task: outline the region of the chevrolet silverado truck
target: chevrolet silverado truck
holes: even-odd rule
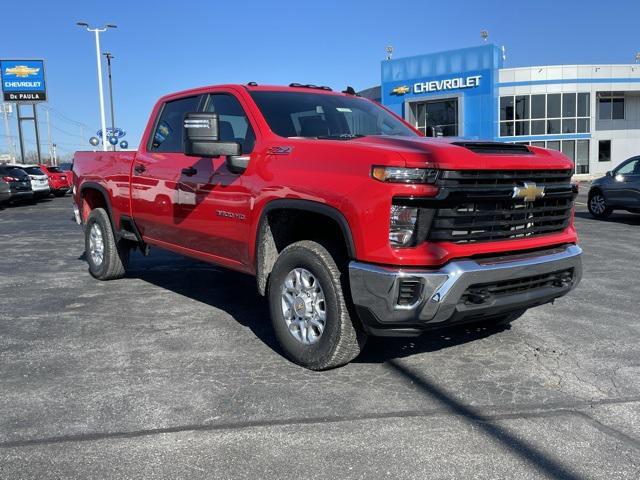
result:
[[[377,103],[358,97],[351,87],[341,93],[313,85],[261,86],[252,82],[246,85],[224,85],[189,90],[163,97],[155,104],[137,152],[76,152],[73,165],[74,215],[84,231],[89,274],[102,281],[124,277],[131,250],[137,247],[144,255],[153,246],[255,276],[259,293],[268,297],[273,328],[284,353],[295,363],[319,371],[344,364],[358,356],[368,336],[415,336],[431,329],[466,322],[511,322],[527,309],[553,301],[573,289],[581,279],[581,253],[573,223],[572,161],[556,151],[521,145],[427,137]]]

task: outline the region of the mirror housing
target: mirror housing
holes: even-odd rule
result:
[[[219,118],[217,113],[201,112],[185,113],[183,125],[183,148],[184,154],[188,156],[203,157],[236,156],[240,154],[241,147],[239,143],[235,142],[221,142],[219,139]]]
[[[426,137],[436,137],[437,133],[435,127],[431,126],[427,126],[426,129]]]
[[[612,172],[610,171],[608,171],[604,174],[608,177],[611,177],[612,176]]]

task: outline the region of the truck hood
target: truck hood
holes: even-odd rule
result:
[[[445,169],[465,170],[486,169],[492,170],[501,169],[573,169],[573,162],[560,152],[536,147],[528,147],[528,151],[508,151],[510,145],[499,142],[473,141],[452,137],[443,138],[421,137],[375,136],[368,136],[346,141],[350,145],[376,149],[393,152],[400,156],[408,167],[431,167]],[[481,152],[477,145],[494,145],[499,151],[501,146],[506,146],[503,152]]]

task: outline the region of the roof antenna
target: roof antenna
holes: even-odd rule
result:
[[[342,93],[350,95],[352,95],[356,96],[357,94],[353,87],[349,86],[347,86],[345,90],[342,91]]]

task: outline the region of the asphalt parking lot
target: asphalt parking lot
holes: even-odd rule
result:
[[[257,295],[253,279],[155,249],[147,258],[134,253],[127,279],[110,282],[95,281],[86,271],[81,230],[71,220],[71,199],[67,198],[0,209],[0,479],[45,478],[433,478],[638,478],[640,474],[640,240],[640,216],[619,212],[606,221],[592,220],[586,212],[584,193],[578,198],[577,224],[585,253],[583,282],[572,295],[526,313],[508,329],[463,327],[432,333],[417,339],[372,339],[361,357],[346,367],[322,373],[303,370],[281,357],[271,332],[266,302]]]

